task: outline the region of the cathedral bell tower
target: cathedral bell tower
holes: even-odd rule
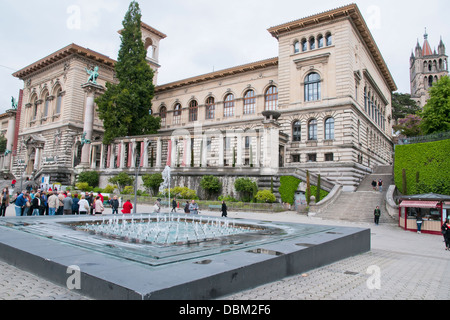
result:
[[[420,107],[424,107],[429,97],[429,89],[442,77],[448,75],[448,57],[445,52],[445,46],[441,38],[437,52],[436,50],[432,50],[428,40],[428,35],[425,29],[423,46],[421,47],[418,41],[415,49],[410,58],[410,73],[411,95],[412,99],[416,101]]]

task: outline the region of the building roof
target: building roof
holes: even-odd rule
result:
[[[14,75],[12,76],[22,79],[35,72],[67,57],[73,54],[78,54],[97,61],[98,62],[110,66],[115,66],[116,61],[104,55],[90,49],[85,48],[75,44],[71,44],[32,64],[12,74]]]
[[[269,28],[268,31],[277,39],[282,35],[297,30],[317,25],[338,19],[347,17],[352,21],[371,53],[376,63],[389,86],[391,91],[396,91],[397,87],[395,82],[379,49],[356,3],[345,6],[297,20]]]
[[[426,201],[450,201],[450,195],[443,195],[432,193],[427,193],[429,194],[412,195],[408,196],[403,196],[399,198],[402,200],[407,200]]]
[[[155,90],[158,93],[177,88],[187,85],[196,84],[201,82],[215,79],[246,72],[265,68],[274,66],[278,66],[278,57],[276,57],[238,66],[202,75],[162,85],[156,87]]]
[[[433,52],[430,45],[428,41],[428,35],[429,34],[425,33],[424,37],[423,52],[423,56],[429,56],[433,55]]]

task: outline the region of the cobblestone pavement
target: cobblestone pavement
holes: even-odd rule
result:
[[[259,213],[238,213],[230,212],[228,217],[260,220],[332,225],[371,228],[372,240],[372,251],[296,276],[291,277],[256,288],[221,298],[221,300],[385,300],[450,300],[450,252],[445,250],[442,236],[415,233],[403,231],[393,224],[375,226],[367,223],[323,220],[302,216],[292,213],[265,214]],[[2,262],[0,262],[0,300],[81,300],[90,299],[65,288],[54,284]],[[219,213],[203,212],[201,214],[219,216]],[[139,212],[144,212],[149,207],[139,206]],[[14,215],[9,210],[7,215]]]

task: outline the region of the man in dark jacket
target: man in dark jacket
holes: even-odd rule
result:
[[[378,225],[379,224],[379,220],[381,215],[381,211],[378,205],[374,211],[374,220],[376,225]]]
[[[115,196],[114,194],[113,199],[110,200],[110,204],[112,209],[112,214],[118,214],[119,203],[119,199],[118,201],[116,194]]]

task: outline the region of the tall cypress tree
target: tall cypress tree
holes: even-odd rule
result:
[[[160,127],[160,123],[161,119],[151,115],[151,102],[154,96],[153,71],[146,61],[146,52],[144,44],[142,40],[141,25],[141,13],[139,5],[136,1],[132,1],[126,14],[123,21],[123,29],[121,32],[121,45],[118,56],[118,60],[115,66],[116,76],[119,81],[117,84],[107,83],[105,93],[95,100],[98,106],[99,116],[103,122],[105,131],[103,143],[108,144],[117,137],[143,135],[156,133]]]

